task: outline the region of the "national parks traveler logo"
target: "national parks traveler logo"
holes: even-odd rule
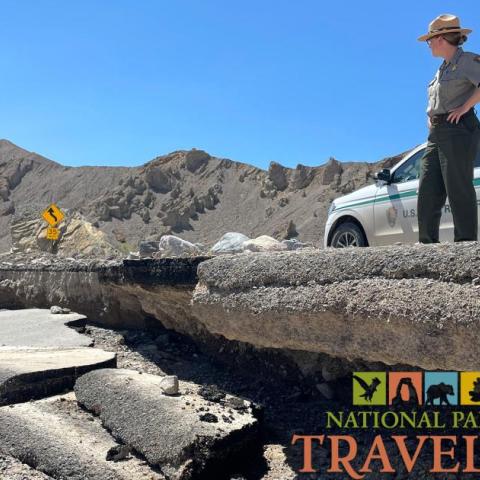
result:
[[[480,372],[379,372],[353,372],[352,379],[352,403],[356,406],[384,406],[399,407],[410,410],[420,406],[431,407],[444,407],[461,405],[466,406],[480,406]]]
[[[299,471],[303,473],[324,473],[326,479],[330,473],[338,478],[337,474],[344,474],[344,478],[352,478],[358,480],[373,478],[448,478],[433,474],[455,474],[455,478],[464,478],[463,474],[478,474],[474,478],[480,478],[480,433],[480,372],[438,372],[413,371],[389,372],[374,371],[370,372],[352,372],[352,404],[360,408],[342,408],[338,410],[324,410],[321,424],[323,429],[312,434],[295,433],[292,437],[292,445],[303,444],[303,466]]]

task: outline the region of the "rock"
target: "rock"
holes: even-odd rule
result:
[[[155,342],[158,347],[163,348],[167,347],[170,343],[170,335],[167,333],[163,333],[165,334],[161,334],[156,337]]]
[[[155,254],[155,258],[176,257],[181,257],[196,256],[201,254],[199,248],[192,243],[175,236],[171,235],[165,235],[160,239],[159,246],[159,251]]]
[[[295,250],[312,247],[312,243],[304,243],[299,241],[298,239],[292,238],[293,239],[283,240],[281,243],[287,246],[287,250]]]
[[[209,159],[211,158],[209,154],[204,151],[200,150],[193,149],[187,153],[185,159],[185,165],[188,170],[193,173],[194,172],[201,167],[207,164]]]
[[[294,171],[291,184],[292,189],[297,190],[305,188],[310,184],[314,177],[314,169],[311,167],[307,167],[303,165],[299,164]]]
[[[10,192],[9,188],[8,181],[5,177],[0,177],[0,198],[5,202],[9,201]]]
[[[141,241],[139,244],[139,254],[141,258],[152,257],[153,253],[158,252],[159,250],[159,242],[157,241]]]
[[[226,394],[219,389],[216,385],[208,385],[201,387],[198,393],[206,400],[214,402],[219,402],[225,398]]]
[[[268,173],[268,177],[277,190],[283,191],[287,188],[288,184],[286,173],[286,168],[281,165],[277,163],[272,161],[269,166]]]
[[[164,226],[170,226],[172,231],[176,232],[180,232],[186,230],[191,230],[190,219],[192,213],[189,208],[178,210],[172,209],[165,212],[160,212],[157,214],[161,219]]]
[[[332,400],[333,399],[335,395],[333,390],[329,384],[327,383],[318,383],[320,384],[316,384],[316,387],[319,392],[328,400]]]
[[[266,235],[262,235],[254,239],[243,242],[243,249],[255,252],[275,251],[279,251],[286,250],[287,246],[278,241],[271,237]]]
[[[292,221],[294,220],[289,220],[286,224],[282,225],[279,229],[274,232],[274,236],[281,239],[286,240],[290,239],[294,237],[298,236],[298,232],[296,231],[296,227],[294,222]],[[286,244],[287,248],[285,249],[288,249],[288,244]]]
[[[349,374],[350,372],[347,366],[340,359],[336,360],[331,359],[333,360],[328,363],[322,365],[321,371],[323,379],[327,382],[330,382],[336,380]]]
[[[334,180],[339,178],[343,171],[342,163],[331,157],[328,161],[323,167],[323,169],[321,177],[321,181],[322,185],[328,185],[335,181]]]
[[[75,387],[75,393],[79,403],[89,410],[96,409],[104,426],[123,442],[144,456],[150,465],[158,467],[166,477],[184,480],[199,477],[213,462],[230,463],[241,453],[258,441],[258,423],[250,410],[239,412],[232,410],[230,423],[223,421],[222,416],[229,412],[220,404],[209,405],[201,397],[186,393],[181,396],[167,396],[162,394],[159,388],[162,378],[154,375],[144,374],[129,370],[120,370],[106,369],[79,377]],[[217,416],[217,422],[211,423],[200,420],[196,408],[209,408],[209,414]],[[195,408],[190,406],[195,399]]]
[[[71,310],[67,308],[65,308],[58,306],[51,306],[50,309],[50,313],[53,314],[67,314],[71,313]]]
[[[211,423],[218,423],[218,417],[215,415],[210,413],[200,414],[199,418],[201,421]]]
[[[127,217],[125,216],[125,212],[120,205],[113,205],[115,206],[111,206],[108,208],[109,214],[109,216],[115,218],[119,220],[122,220]]]
[[[71,256],[74,254],[97,255],[101,257],[106,257],[110,255],[118,255],[119,251],[108,241],[105,233],[96,228],[79,213],[75,213],[67,216],[57,227],[60,231],[60,237],[58,241],[53,242],[46,238],[46,228],[45,223],[41,218],[37,217],[31,220],[28,213],[24,219],[19,212],[19,219],[12,222],[10,229],[13,246],[19,250],[24,252],[29,249],[33,252],[50,252],[59,253],[64,256]]]
[[[260,196],[261,198],[265,198],[272,199],[276,197],[278,191],[272,181],[271,181],[268,177],[263,179],[261,185]]]
[[[141,208],[138,213],[142,219],[145,223],[149,223],[151,218],[151,216],[150,211],[146,208]]]
[[[165,172],[163,170],[161,165],[156,164],[153,162],[146,167],[145,172],[145,179],[149,187],[150,187],[155,191],[161,193],[168,193],[173,187],[174,183],[169,175]]]
[[[248,409],[248,407],[245,403],[241,398],[232,396],[228,396],[225,401],[225,405],[236,410],[242,411],[243,410]]]
[[[114,229],[112,232],[117,242],[121,243],[125,243],[126,241],[126,239],[125,232]]]
[[[160,383],[160,387],[165,395],[177,395],[179,392],[179,388],[178,377],[176,376],[167,376],[163,377]]]
[[[129,458],[130,456],[131,451],[131,447],[127,445],[116,445],[118,446],[111,447],[108,451],[106,455],[106,460],[108,461],[112,461],[116,462],[125,460]]]
[[[228,232],[222,236],[220,240],[211,248],[211,252],[213,255],[228,254],[238,253],[243,251],[243,242],[250,240],[247,236],[241,233],[235,232]]]
[[[1,204],[0,205],[0,217],[3,216],[7,216],[13,214],[15,211],[14,201],[8,201]],[[2,193],[0,188],[0,198]]]

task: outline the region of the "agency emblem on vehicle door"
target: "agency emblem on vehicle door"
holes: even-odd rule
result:
[[[386,212],[388,223],[391,226],[389,227],[394,227],[397,219],[398,213],[397,209],[396,208],[392,206],[393,207],[388,208]]]

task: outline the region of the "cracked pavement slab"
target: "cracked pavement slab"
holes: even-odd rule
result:
[[[58,349],[53,348],[35,349],[25,347],[21,348],[1,347],[0,352],[0,405],[23,402],[32,399],[44,397],[62,392],[66,389],[72,389],[77,378],[95,368],[116,367],[116,354],[97,349],[87,348],[80,348]]]
[[[72,322],[85,321],[86,317],[77,313],[61,314],[53,314],[47,309],[35,309],[7,310],[0,311],[0,347],[6,346],[17,347],[54,347],[58,348],[85,347],[91,346],[92,342],[88,337],[79,333],[66,325]]]
[[[259,425],[251,403],[235,397],[214,401],[207,401],[182,382],[180,386],[180,394],[171,396],[162,394],[160,386],[163,377],[126,370],[103,369],[88,373],[80,378],[75,385],[75,393],[80,404],[99,415],[104,426],[114,435],[143,455],[151,465],[158,466],[168,478],[183,479],[197,478],[196,475],[205,474],[219,461],[224,465],[237,454],[253,446],[257,439]],[[216,478],[213,473],[209,478]]]
[[[131,454],[123,461],[115,462],[106,460],[107,453],[118,444],[102,426],[99,420],[78,406],[74,395],[71,393],[63,397],[58,396],[38,401],[4,407],[0,407],[0,455],[11,456],[39,471],[54,478],[74,480],[94,479],[99,480],[164,480],[164,476],[149,467],[145,461]],[[48,478],[38,474],[37,478]]]

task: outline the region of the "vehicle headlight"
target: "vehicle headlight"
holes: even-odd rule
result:
[[[335,211],[336,207],[334,200],[330,205],[328,212],[328,215],[326,216],[329,216]]]

